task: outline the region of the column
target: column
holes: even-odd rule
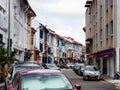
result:
[[[104,58],[100,57],[100,66],[101,74],[103,74],[103,59]]]
[[[119,64],[120,66],[120,60],[119,62],[120,58],[119,56],[120,54],[120,48],[117,47],[116,50],[116,55],[115,68],[115,72],[120,72],[119,68],[120,68]]]

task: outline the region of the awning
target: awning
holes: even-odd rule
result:
[[[91,54],[87,57],[91,58],[94,58],[94,54]]]
[[[114,47],[113,49],[109,49],[96,53],[95,54],[96,57],[112,57],[114,55],[115,51]]]

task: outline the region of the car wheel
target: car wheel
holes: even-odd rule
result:
[[[86,80],[89,78],[87,76],[83,76],[83,79]]]
[[[85,80],[84,76],[83,79],[84,80]]]

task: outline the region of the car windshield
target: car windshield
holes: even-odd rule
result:
[[[22,78],[21,87],[22,89],[20,90],[72,90],[72,85],[71,84],[66,77],[62,74],[30,74],[32,75],[28,74],[30,75],[23,75]]]
[[[56,65],[52,64],[47,64],[47,67],[56,67]]]
[[[97,71],[99,69],[97,67],[93,66],[87,66],[86,65],[85,70],[92,71]]]
[[[47,64],[47,68],[52,69],[58,69],[58,67],[54,64]]]

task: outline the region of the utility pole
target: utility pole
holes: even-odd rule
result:
[[[10,37],[10,33],[11,25],[10,24],[11,20],[10,17],[11,19],[10,14],[11,7],[10,9],[11,6],[10,5],[10,0],[8,0],[8,42],[7,40],[8,44],[7,42],[8,54],[8,59],[11,55],[10,51],[11,53],[11,47],[10,43],[11,45]],[[10,61],[9,59],[9,63],[10,65]]]

